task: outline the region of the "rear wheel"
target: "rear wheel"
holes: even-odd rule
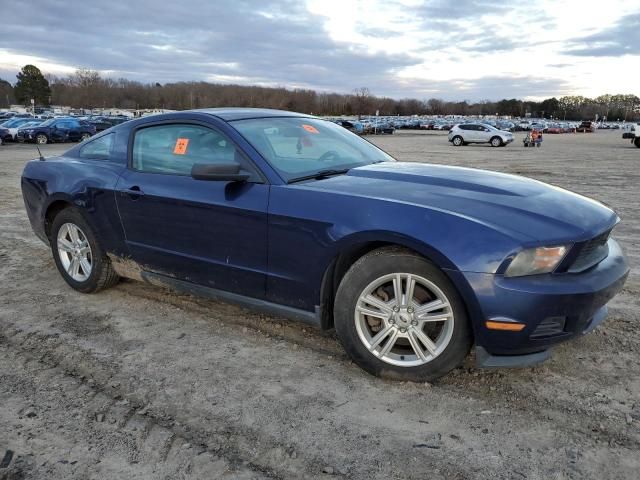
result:
[[[415,381],[433,380],[442,376],[460,364],[468,353],[471,345],[471,334],[464,306],[456,290],[442,271],[421,256],[399,248],[391,247],[377,250],[366,255],[357,261],[346,274],[340,285],[336,296],[334,314],[337,334],[346,351],[360,367],[374,375],[391,378]]]
[[[639,148],[640,148],[640,137],[636,137],[634,141],[635,146]]]
[[[113,268],[109,259],[100,246],[91,228],[78,211],[72,208],[68,208],[59,212],[53,221],[50,238],[50,243],[55,263],[64,280],[73,288],[84,293],[92,293],[114,285],[119,279]]]
[[[501,138],[497,136],[496,136],[492,138],[491,137],[490,143],[492,147],[498,147],[502,146],[503,143]]]
[[[459,146],[463,145],[464,141],[463,141],[462,137],[458,136],[454,136],[456,137],[453,137],[452,142],[454,146]]]
[[[44,134],[41,133],[36,136],[36,143],[41,144],[47,144],[48,142],[48,137]]]

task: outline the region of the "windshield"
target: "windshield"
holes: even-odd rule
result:
[[[331,122],[317,119],[287,117],[289,118],[268,118],[232,121],[233,127],[243,135],[287,182],[319,172],[330,170],[340,171],[383,161],[395,161],[392,157],[362,138]]]

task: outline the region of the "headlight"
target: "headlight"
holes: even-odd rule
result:
[[[547,273],[552,272],[564,257],[570,246],[555,246],[553,247],[540,247],[524,250],[516,255],[506,270],[504,275],[509,277],[531,275]]]

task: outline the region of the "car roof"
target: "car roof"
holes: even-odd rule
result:
[[[311,117],[310,115],[282,110],[257,108],[231,107],[227,107],[223,108],[210,108],[194,110],[189,111],[209,114],[227,121],[273,117]]]

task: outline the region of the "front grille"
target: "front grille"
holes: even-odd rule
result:
[[[608,253],[608,244],[607,244],[611,231],[610,229],[594,238],[576,246],[580,249],[575,259],[572,263],[568,270],[570,272],[581,272],[595,265],[607,257]]]
[[[564,333],[564,329],[566,321],[566,317],[562,316],[558,316],[556,317],[548,317],[543,320],[538,325],[534,331],[530,336],[531,339],[537,339],[546,338],[558,335]]]

